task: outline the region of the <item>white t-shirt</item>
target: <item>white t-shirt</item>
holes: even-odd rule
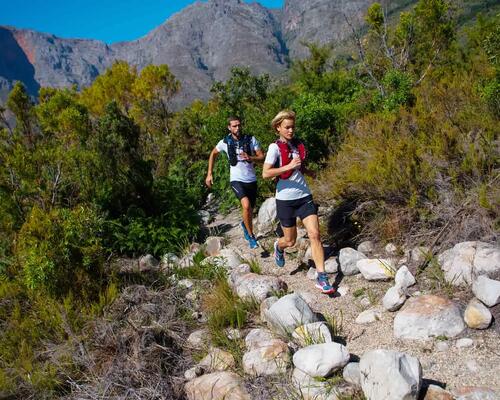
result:
[[[236,153],[238,161],[235,166],[230,165],[230,181],[237,181],[247,183],[254,182],[257,180],[253,163],[240,159],[240,153],[244,150],[240,147],[236,146]],[[221,139],[216,146],[216,149],[220,152],[224,152],[229,159],[228,150],[228,145]],[[254,152],[260,149],[260,145],[253,135],[251,138],[250,144]]]
[[[307,196],[311,194],[311,192],[306,182],[303,174],[301,173],[300,168],[293,171],[292,175],[287,179],[279,179],[276,188],[276,199],[281,200],[296,200]],[[264,163],[274,166],[275,163],[279,158],[281,166],[281,156],[278,145],[275,143],[271,143],[268,149]],[[291,146],[292,154],[293,157],[299,157],[299,153],[297,148]]]

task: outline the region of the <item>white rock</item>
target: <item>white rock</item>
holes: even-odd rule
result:
[[[500,302],[500,281],[490,279],[486,276],[482,275],[477,277],[473,283],[472,287],[472,291],[476,297],[489,307],[493,307]]]
[[[456,286],[465,284],[470,285],[476,276],[493,274],[500,271],[500,249],[493,245],[478,241],[458,243],[452,248],[445,251],[438,256],[438,260],[444,273],[446,280]]]
[[[363,311],[359,314],[355,321],[356,324],[369,324],[377,321],[381,319],[382,315],[381,311],[378,309],[371,309]]]
[[[422,381],[422,368],[417,358],[395,351],[378,349],[369,351],[362,356],[360,360],[360,368],[361,386],[365,395],[368,400],[404,400],[417,399],[420,389]]]
[[[247,391],[241,378],[236,373],[224,371],[204,375],[194,379],[185,384],[185,390],[188,400],[250,400],[252,399]]]
[[[387,280],[393,278],[395,274],[395,269],[393,264],[391,260],[387,259],[362,259],[357,262],[357,267],[365,279],[370,280]]]
[[[317,278],[317,273],[316,268],[311,267],[308,271],[306,277],[311,280],[316,280]]]
[[[272,329],[283,334],[291,333],[298,326],[308,323],[317,321],[317,317],[306,303],[303,298],[294,293],[285,296],[281,298],[273,304],[272,304],[266,314],[266,318],[268,323]]]
[[[296,398],[302,400],[322,400],[327,399],[327,395],[328,389],[326,382],[314,379],[314,378],[297,368],[294,368],[291,381],[297,392],[296,394],[291,394],[290,398],[294,399]]]
[[[162,269],[167,270],[172,267],[177,265],[179,263],[180,259],[175,254],[171,253],[168,253],[164,254],[161,260],[161,263]]]
[[[406,296],[400,288],[399,286],[390,287],[384,296],[382,301],[384,309],[388,311],[395,311],[399,309],[403,305],[406,300]]]
[[[177,285],[182,288],[189,289],[193,287],[194,286],[194,282],[192,280],[188,279],[183,279],[179,281],[178,281]]]
[[[216,348],[212,348],[208,354],[200,361],[198,365],[202,367],[207,371],[211,372],[216,371],[224,371],[233,368],[236,364],[235,360],[232,354],[226,351]]]
[[[493,317],[489,309],[483,305],[480,301],[474,298],[469,303],[465,311],[464,315],[464,319],[468,327],[475,329],[484,329],[488,328],[491,323]]]
[[[233,328],[228,328],[225,330],[226,336],[227,338],[231,340],[236,340],[241,338],[242,336],[242,334],[240,330]]]
[[[284,288],[285,288],[285,284],[278,277],[265,275],[260,275],[252,273],[248,273],[241,276],[235,283],[235,292],[242,300],[253,300],[261,303],[265,298],[270,297],[275,293]]]
[[[421,263],[431,256],[430,247],[424,246],[419,246],[417,247],[416,247],[411,250],[410,257],[411,261],[417,263]]]
[[[149,254],[146,254],[148,255],[142,256],[139,260],[139,271],[142,272],[147,272],[154,271],[158,270],[159,266],[159,261],[155,259],[155,257]]]
[[[434,349],[439,352],[443,352],[448,350],[449,348],[449,344],[445,341],[437,341],[435,344]]]
[[[474,360],[467,360],[465,364],[467,368],[470,372],[477,373],[480,369],[480,367],[478,363]]]
[[[273,230],[277,216],[276,206],[276,202],[274,197],[270,197],[264,201],[259,209],[258,213],[256,226],[258,231],[260,235],[265,235],[269,233]]]
[[[204,372],[203,367],[199,366],[195,366],[185,371],[184,376],[186,380],[192,380],[199,376],[203,375]]]
[[[255,328],[250,331],[245,338],[245,342],[247,350],[252,350],[260,347],[261,343],[269,342],[275,338],[270,330],[266,329],[259,328]]]
[[[330,343],[317,344],[308,346],[297,351],[293,357],[293,362],[295,366],[312,377],[325,377],[334,371],[344,367],[348,363],[350,356],[345,346],[334,342],[328,342]]]
[[[358,245],[357,250],[358,251],[365,254],[370,254],[374,252],[375,248],[374,243],[371,241],[364,241]]]
[[[344,367],[343,372],[343,377],[345,381],[354,386],[359,387],[361,386],[361,378],[360,373],[359,362],[350,362]]]
[[[346,296],[349,292],[349,286],[345,285],[340,285],[337,289],[337,293],[341,296]]]
[[[320,321],[318,322],[310,323],[297,327],[293,333],[292,336],[299,345],[303,347],[312,344],[317,344],[321,343],[332,342],[332,337],[328,325],[324,322]]]
[[[210,339],[209,333],[208,329],[202,329],[194,331],[188,336],[187,340],[187,343],[192,347],[196,349],[201,349],[206,348]]]
[[[359,270],[357,266],[357,262],[362,259],[368,258],[361,252],[351,248],[342,248],[339,253],[339,257],[340,269],[344,275],[353,275],[359,273]]]
[[[273,339],[266,342],[261,342],[258,347],[255,347],[243,355],[242,363],[245,373],[254,376],[263,376],[284,374],[290,362],[290,353],[287,344],[278,339]]]
[[[205,244],[205,251],[206,255],[210,256],[214,256],[219,255],[220,251],[224,246],[224,238],[219,236],[211,236],[206,239]]]
[[[220,251],[218,256],[212,256],[205,258],[202,262],[203,265],[212,264],[216,266],[223,267],[229,270],[237,267],[242,264],[242,260],[240,256],[233,250],[229,248],[224,248],[220,250]]]
[[[414,277],[405,265],[404,265],[400,267],[396,273],[395,278],[395,285],[400,287],[401,289],[405,289],[415,284],[416,282],[415,278]]]
[[[330,274],[334,274],[338,272],[338,263],[336,259],[336,258],[333,257],[326,259],[324,264],[325,272]]]
[[[385,247],[385,251],[387,255],[393,256],[397,254],[398,252],[398,248],[395,244],[391,243],[388,243]]]
[[[456,347],[459,348],[464,348],[473,346],[474,342],[472,339],[468,338],[461,338],[456,341]]]
[[[394,320],[394,335],[397,338],[410,339],[426,339],[439,336],[454,337],[458,335],[466,328],[458,306],[447,298],[431,295],[423,295],[418,297],[413,297],[408,300],[402,310],[398,312]]]
[[[228,283],[231,288],[235,289],[236,286],[240,279],[245,275],[251,272],[251,267],[247,264],[240,264],[240,265],[232,269],[228,274]]]

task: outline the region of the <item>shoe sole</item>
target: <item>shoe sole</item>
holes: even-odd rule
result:
[[[315,287],[321,291],[322,293],[326,294],[330,294],[335,293],[336,289],[332,287],[332,288],[328,290],[324,290],[323,287],[316,284]]]

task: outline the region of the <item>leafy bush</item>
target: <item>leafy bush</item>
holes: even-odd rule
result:
[[[47,213],[35,206],[20,230],[18,240],[17,255],[22,266],[24,282],[31,289],[43,290],[52,295],[61,296],[73,291],[84,294],[91,294],[104,283],[103,268],[103,258],[105,254],[101,239],[103,220],[93,208],[78,207],[72,210],[66,209],[55,209]]]

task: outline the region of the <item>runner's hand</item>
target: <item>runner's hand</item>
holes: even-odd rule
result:
[[[205,178],[205,183],[208,188],[212,188],[211,187],[213,184],[213,179],[211,175],[207,175],[206,180]]]
[[[240,160],[245,161],[250,161],[250,157],[246,152],[242,151],[238,156],[239,156]]]
[[[296,157],[292,159],[288,165],[290,166],[289,170],[296,169],[300,168],[301,164],[301,160],[300,157]]]

